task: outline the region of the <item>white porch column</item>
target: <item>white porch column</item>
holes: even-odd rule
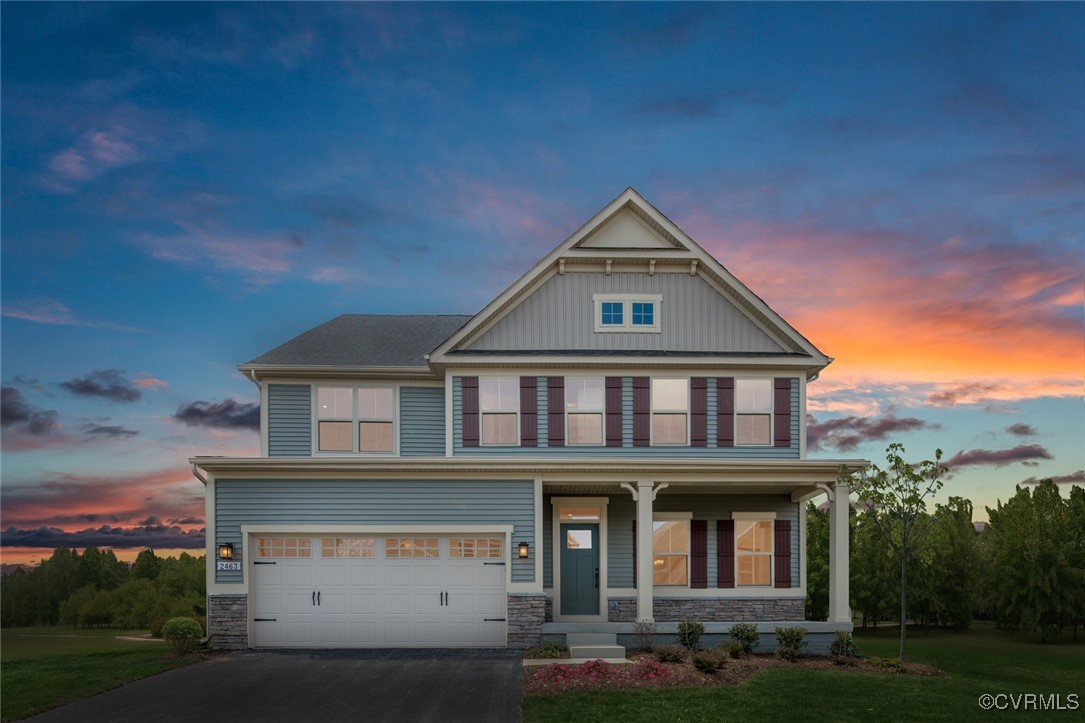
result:
[[[847,484],[834,483],[830,505],[829,524],[830,539],[829,596],[829,622],[851,623],[851,614],[849,596],[849,489]]]
[[[653,566],[653,508],[654,494],[652,481],[638,480],[637,485],[637,553],[636,557],[637,573],[637,621],[654,622],[653,603],[654,589]]]

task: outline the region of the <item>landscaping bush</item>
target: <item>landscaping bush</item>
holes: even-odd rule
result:
[[[700,641],[701,637],[705,632],[705,627],[701,622],[694,620],[687,620],[679,623],[676,636],[678,644],[682,646],[691,652],[700,649]]]
[[[729,629],[729,634],[732,641],[738,642],[741,646],[744,653],[748,654],[752,654],[759,642],[760,636],[755,623],[737,623]]]
[[[854,658],[858,657],[858,653],[851,634],[849,631],[841,630],[837,630],[833,641],[831,642],[829,651],[831,656],[839,662],[843,659]]]
[[[655,652],[655,656],[658,662],[665,663],[680,663],[684,661],[687,653],[685,649],[676,645],[665,645],[656,647]]]
[[[197,643],[203,636],[203,630],[198,622],[190,618],[182,617],[170,618],[163,626],[162,631],[163,638],[170,642],[176,654],[181,657],[191,652]]]
[[[746,654],[743,644],[736,640],[732,640],[721,644],[721,650],[732,658],[738,659],[742,657]]]
[[[692,659],[693,665],[700,671],[707,674],[713,674],[724,665],[726,659],[721,657],[710,651],[703,651],[693,655]]]
[[[524,658],[535,659],[549,659],[562,658],[568,650],[567,646],[563,644],[559,644],[549,641],[545,641],[538,645],[527,649],[524,654]]]
[[[652,652],[654,645],[654,636],[656,632],[656,628],[654,623],[649,621],[639,621],[634,624],[634,634],[637,642],[638,650],[646,652]]]
[[[804,627],[775,627],[775,633],[779,641],[779,645],[776,651],[777,656],[790,662],[795,662],[801,651],[807,644],[804,638],[807,631]]]
[[[643,660],[633,665],[612,665],[599,660],[593,660],[579,665],[559,664],[546,665],[528,673],[524,685],[524,693],[542,693],[619,688],[633,688],[656,687],[668,684],[673,677],[672,672],[660,663],[649,660]]]
[[[163,627],[168,619],[164,616],[156,616],[151,622],[149,627],[151,636],[155,638],[162,638]]]
[[[901,673],[905,672],[905,667],[899,658],[884,658],[875,656],[870,658],[869,662],[878,667],[897,673]]]

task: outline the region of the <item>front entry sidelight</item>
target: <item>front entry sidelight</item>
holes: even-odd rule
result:
[[[577,523],[577,524],[560,524],[561,544],[561,615],[599,615],[599,572],[600,566],[599,543],[599,524]]]

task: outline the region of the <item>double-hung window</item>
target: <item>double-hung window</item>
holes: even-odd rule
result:
[[[593,294],[594,316],[594,332],[660,332],[660,307],[662,303],[662,296],[657,294],[607,294]]]
[[[772,444],[773,390],[771,379],[737,379],[735,391],[735,444],[754,446]]]
[[[378,454],[391,454],[395,453],[396,395],[394,387],[368,386],[364,387],[317,387],[317,450],[321,452],[342,452]]]
[[[651,440],[653,445],[688,445],[689,385],[689,379],[653,378],[651,382]]]
[[[653,584],[657,586],[687,586],[689,581],[690,523],[689,513],[657,513],[656,518],[653,522]]]
[[[603,441],[604,383],[603,377],[580,378],[570,377],[565,380],[567,435],[568,445],[601,445]]]
[[[481,444],[486,445],[517,445],[519,440],[518,420],[519,412],[519,377],[480,377],[479,382],[479,394],[481,418]]]
[[[773,564],[774,522],[773,518],[735,513],[735,546],[737,581],[738,586],[771,586],[773,581]]]

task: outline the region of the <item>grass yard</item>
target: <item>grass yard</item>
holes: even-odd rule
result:
[[[970,720],[989,714],[978,706],[979,696],[985,693],[1049,693],[1078,694],[1080,709],[1047,713],[1065,720],[1085,720],[1085,640],[1074,644],[1066,634],[1058,643],[1040,644],[1037,636],[1005,633],[978,623],[973,630],[963,633],[940,631],[910,633],[909,659],[939,667],[948,673],[946,677],[927,677],[840,671],[772,669],[757,673],[742,685],[692,689],[632,690],[525,696],[522,716],[526,723],[549,721],[715,721],[797,719],[812,721],[875,720]],[[895,658],[898,646],[894,628],[881,628],[877,636],[860,633],[855,636],[861,654]]]
[[[176,659],[165,642],[142,642],[118,640],[117,635],[142,635],[147,631],[75,630],[59,627],[3,629],[0,633],[0,718],[4,721],[21,719],[68,702],[114,688],[125,683],[193,662],[196,658]]]

